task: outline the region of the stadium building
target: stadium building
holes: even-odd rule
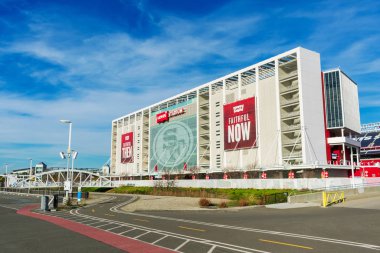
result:
[[[243,177],[269,178],[308,177],[335,176],[348,176],[353,164],[359,161],[360,142],[354,139],[360,132],[360,121],[357,85],[343,72],[339,69],[322,72],[319,53],[298,47],[175,96],[114,120],[112,124],[111,161],[110,170],[112,174],[144,178],[151,176],[175,175],[181,178],[191,176],[199,178]]]
[[[380,177],[380,122],[375,123],[371,123],[362,125],[361,130],[361,134],[358,139],[361,143],[360,158],[361,156],[360,163],[360,169],[356,170],[354,175],[362,177]]]

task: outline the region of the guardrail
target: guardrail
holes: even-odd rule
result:
[[[345,198],[344,195],[344,191],[328,192],[324,192],[326,191],[322,192],[322,206],[325,207],[326,207],[333,204],[344,202]]]

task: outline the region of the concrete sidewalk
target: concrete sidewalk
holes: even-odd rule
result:
[[[334,205],[334,207],[345,208],[354,208],[367,209],[380,210],[380,194],[376,195],[378,196],[363,196],[363,198],[358,198],[353,200],[349,200],[343,203],[337,204],[339,205]]]
[[[122,206],[122,210],[129,212],[138,211],[149,211],[158,210],[162,211],[179,210],[209,210],[211,209],[203,208],[199,207],[199,203],[198,203],[201,198],[186,197],[164,196],[140,195],[138,195],[139,199],[138,200],[123,207]],[[208,198],[213,204],[218,205],[223,201],[228,202],[228,200],[224,199],[220,199]]]
[[[317,203],[280,203],[276,204],[273,204],[264,206],[267,208],[280,209],[290,209],[299,208],[316,207],[320,207],[321,205]]]

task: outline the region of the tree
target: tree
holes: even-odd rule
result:
[[[252,163],[247,165],[246,168],[247,173],[250,175],[250,178],[258,178],[259,176],[259,168],[257,163],[256,161]]]
[[[231,166],[226,166],[222,168],[223,174],[224,172],[225,176],[226,174],[229,179],[232,178],[232,175],[237,172],[238,173],[239,173],[237,167],[238,166],[229,165]]]
[[[192,174],[193,175],[195,176],[197,174],[201,171],[201,167],[199,166],[191,166],[189,170]]]

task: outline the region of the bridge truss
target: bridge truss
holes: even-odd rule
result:
[[[54,187],[64,187],[64,182],[68,179],[66,178],[73,179],[73,187],[114,187],[113,182],[118,179],[120,180],[120,176],[106,176],[99,173],[81,170],[69,170],[68,174],[66,169],[59,169],[36,174],[29,176],[20,176],[8,177],[8,186],[18,188],[37,188],[45,187],[43,188]]]

